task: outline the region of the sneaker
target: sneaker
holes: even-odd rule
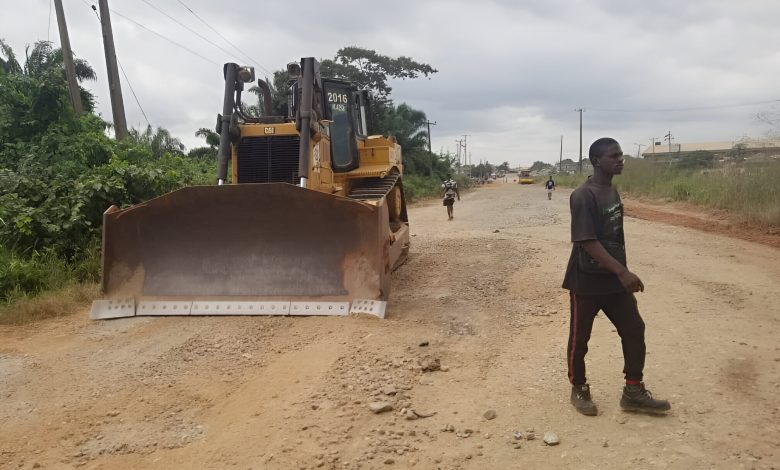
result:
[[[663,414],[671,409],[670,403],[666,400],[662,400],[654,399],[650,391],[645,388],[644,383],[633,385],[625,385],[620,402],[620,407],[625,411],[642,412],[654,414]]]
[[[579,386],[573,385],[571,395],[571,402],[579,413],[589,416],[596,416],[598,413],[597,407],[593,402],[591,396],[589,386],[587,383]]]

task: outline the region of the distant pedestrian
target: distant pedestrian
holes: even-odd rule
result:
[[[555,183],[553,180],[552,175],[550,175],[549,178],[545,184],[545,186],[547,190],[548,200],[551,200],[552,193],[555,189]]]
[[[453,220],[453,208],[456,196],[458,201],[460,200],[459,192],[457,182],[451,179],[451,175],[447,174],[446,179],[442,184],[443,205],[447,208],[448,220]]]
[[[585,357],[595,316],[601,309],[615,326],[621,339],[624,359],[625,385],[620,402],[621,409],[662,414],[670,409],[669,401],[654,399],[642,382],[646,351],[645,340],[645,325],[639,313],[634,293],[644,291],[642,280],[627,269],[623,224],[623,207],[618,191],[611,185],[613,176],[621,174],[624,164],[622,149],[615,139],[601,137],[590,146],[589,155],[594,173],[570,195],[572,250],[563,284],[570,292],[570,330],[567,348],[568,377],[572,385],[571,402],[580,413],[592,416],[598,413],[592,399],[586,378]]]

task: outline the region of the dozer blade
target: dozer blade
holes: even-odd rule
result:
[[[389,289],[390,272],[388,214],[384,200],[375,205],[281,183],[188,187],[123,210],[113,207],[104,213],[103,240],[103,289],[106,299],[94,302],[91,316],[98,319],[140,315],[251,315],[256,314],[345,315],[349,313],[370,313],[383,317]]]

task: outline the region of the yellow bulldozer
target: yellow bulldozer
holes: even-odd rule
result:
[[[215,185],[187,187],[128,208],[110,207],[103,215],[102,290],[105,297],[92,303],[91,319],[155,315],[342,315],[364,313],[384,317],[390,286],[390,273],[405,261],[409,248],[409,227],[402,181],[403,169],[401,149],[393,137],[368,135],[367,118],[371,95],[351,82],[321,77],[318,61],[308,57],[287,66],[292,79],[287,116],[272,116],[270,87],[261,79],[257,83],[263,97],[264,111],[260,117],[249,116],[242,108],[241,91],[255,80],[253,68],[230,63],[224,65],[225,90],[222,113],[217,117],[220,140]]]

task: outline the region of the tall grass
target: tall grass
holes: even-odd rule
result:
[[[620,191],[633,195],[670,199],[674,201],[684,201],[708,207],[728,210],[743,222],[763,227],[780,227],[780,164],[770,164],[763,166],[697,170],[676,168],[644,160],[631,159],[627,161],[623,174],[615,178],[615,183]],[[570,175],[561,175],[556,178],[556,183],[562,186],[576,187],[586,176]]]
[[[20,293],[13,301],[0,303],[0,325],[7,325],[27,323],[44,319],[74,314],[88,306],[91,301],[99,296],[99,284],[92,282],[81,283],[74,281],[69,281],[53,290],[34,293]]]
[[[29,256],[21,256],[0,245],[0,305],[10,305],[17,301],[43,292],[54,291],[74,282],[81,282],[94,283],[99,279],[100,263],[100,253],[96,245],[71,260],[67,260],[52,250],[33,251]]]

